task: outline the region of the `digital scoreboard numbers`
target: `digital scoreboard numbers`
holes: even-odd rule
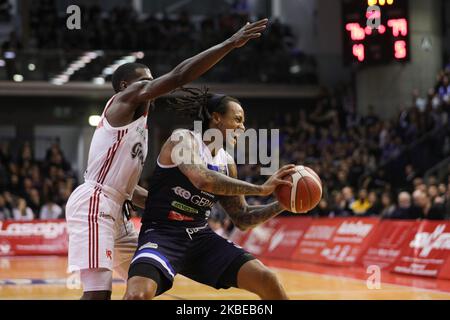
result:
[[[403,62],[409,61],[410,57],[408,0],[342,0],[344,52],[344,64],[347,65],[355,64],[360,65],[383,64],[387,64],[394,61]]]

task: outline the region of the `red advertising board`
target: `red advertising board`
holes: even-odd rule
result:
[[[287,217],[285,218],[279,218],[280,224],[271,237],[265,253],[263,257],[279,259],[290,259],[295,250],[312,221],[312,218],[300,217]]]
[[[420,225],[421,222],[405,220],[383,220],[378,226],[371,237],[371,240],[358,260],[358,265],[361,265],[366,268],[372,265],[376,265],[381,269],[386,270],[390,270],[400,255],[402,250]]]
[[[344,265],[354,265],[366,246],[370,243],[371,237],[380,221],[375,218],[352,218],[348,219],[344,219],[338,227],[325,248],[321,251],[321,262],[329,264]]]
[[[47,221],[36,221],[22,222],[10,221],[0,222],[0,256],[35,255],[66,255],[68,250],[68,240],[65,220],[49,220]]]
[[[441,269],[444,265],[450,254],[450,223],[443,221],[422,221],[419,226],[416,233],[413,233],[407,242],[392,270],[394,272],[413,275],[417,275],[431,277],[437,277]]]
[[[318,262],[322,261],[321,254],[322,250],[327,247],[328,242],[332,237],[342,220],[340,219],[314,219],[310,224],[308,228],[299,243],[292,256],[293,260],[298,260],[312,262]]]
[[[322,219],[314,220],[311,224],[293,255],[294,259],[322,263],[340,265],[353,265],[370,241],[370,238],[379,222],[379,219],[373,218],[339,218],[335,219]]]
[[[438,275],[438,278],[441,279],[445,279],[450,280],[450,254],[449,254],[446,261],[442,267]]]
[[[272,236],[281,225],[280,219],[272,219],[261,225],[251,230],[245,238],[242,243],[242,247],[251,253],[257,256],[261,256],[265,254],[270,242]]]
[[[242,231],[237,228],[235,228],[229,238],[229,240],[238,245],[242,247],[245,241],[249,235],[251,231]]]

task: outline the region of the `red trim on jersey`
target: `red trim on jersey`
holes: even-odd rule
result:
[[[128,133],[128,129],[121,131],[118,134],[118,141],[116,142],[114,150],[112,152],[109,162],[101,179],[100,184],[103,184],[110,169],[115,156],[117,151],[124,136]]]
[[[102,184],[103,183],[110,168],[111,164],[119,145],[121,141],[123,131],[119,131],[118,134],[117,140],[113,145],[111,148],[111,153],[109,153],[104,165],[105,166],[103,171],[99,177],[98,179],[98,183]]]
[[[102,176],[105,169],[107,165],[108,161],[109,158],[112,150],[114,146],[113,144],[113,146],[109,148],[106,159],[102,166],[98,176],[97,182],[99,183],[101,179],[101,175]]]
[[[113,159],[116,152],[123,137],[128,131],[128,129],[124,131],[118,131],[117,141],[109,148],[106,159],[102,166],[98,176],[97,181],[99,184],[103,183],[112,161],[112,157]]]

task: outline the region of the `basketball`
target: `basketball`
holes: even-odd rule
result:
[[[296,166],[297,171],[284,179],[294,182],[292,187],[284,185],[277,188],[275,192],[277,198],[280,203],[294,213],[306,213],[316,207],[322,198],[322,184],[319,177],[311,168],[303,166]]]

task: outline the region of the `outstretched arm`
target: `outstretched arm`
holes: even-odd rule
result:
[[[291,185],[291,182],[281,179],[286,175],[295,172],[295,166],[293,165],[283,167],[278,173],[273,176],[262,185],[255,185],[211,170],[207,168],[199,156],[199,147],[192,135],[189,131],[179,131],[174,133],[169,141],[164,146],[159,159],[166,165],[177,165],[179,169],[190,181],[196,188],[216,195],[246,195],[265,196],[271,194],[279,184]]]
[[[240,230],[244,231],[253,228],[278,215],[285,210],[279,203],[278,201],[267,205],[252,206],[247,203],[243,194],[238,196],[225,196],[220,199],[220,204],[227,213],[233,222]],[[237,177],[237,169],[235,164],[230,164],[229,167],[230,176]]]
[[[170,92],[198,78],[209,70],[234,49],[244,46],[249,40],[260,37],[262,32],[266,27],[268,20],[264,19],[253,23],[248,23],[230,38],[223,42],[181,63],[170,72],[152,81],[142,81],[135,83],[126,89],[122,96],[122,99],[132,99],[138,104],[142,102],[151,100]]]

